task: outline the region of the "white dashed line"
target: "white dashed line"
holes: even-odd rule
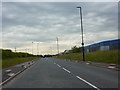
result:
[[[66,72],[71,73],[70,71],[64,68],[63,68]]]
[[[58,67],[62,67],[61,66],[57,64]]]
[[[87,81],[78,76],[76,76],[76,77],[89,85],[98,90],[100,90],[100,89]]]
[[[78,76],[76,76],[76,77],[89,85],[98,90],[100,90],[100,89],[87,81]],[[62,69],[69,73],[72,73],[70,71],[63,67]],[[57,65],[54,61],[54,65],[55,63],[58,67],[62,67],[58,64]]]

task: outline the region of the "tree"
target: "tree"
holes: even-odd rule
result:
[[[73,54],[74,53],[78,53],[82,52],[82,48],[81,47],[73,46],[72,49]]]

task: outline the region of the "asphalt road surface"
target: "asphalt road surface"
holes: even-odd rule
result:
[[[13,79],[3,86],[3,88],[94,88],[100,90],[98,89],[105,88],[118,88],[118,71],[115,71],[103,68],[92,66],[86,64],[82,64],[74,62],[68,61],[52,58],[43,58],[39,60],[35,63],[35,64],[25,71],[23,72],[19,75]]]

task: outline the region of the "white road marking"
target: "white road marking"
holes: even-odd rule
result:
[[[89,64],[91,63],[87,63],[85,64]]]
[[[64,68],[63,69],[69,73],[72,73],[70,71]]]
[[[98,90],[101,90],[99,88],[85,80],[78,76],[76,76],[76,77],[89,85]],[[69,73],[72,73],[70,71],[63,67],[63,71],[64,70]],[[62,67],[58,64],[54,63],[55,64],[59,67]]]
[[[116,67],[112,66],[108,66],[108,68],[114,69]]]
[[[7,73],[13,71],[10,69],[4,71],[7,72]]]
[[[100,90],[100,89],[87,81],[78,76],[76,76],[76,77],[89,85],[98,90]]]
[[[57,65],[58,67],[62,67],[58,64]]]

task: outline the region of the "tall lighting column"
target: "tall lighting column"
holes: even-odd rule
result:
[[[84,50],[84,46],[83,33],[83,29],[82,16],[82,8],[81,7],[77,7],[75,8],[79,8],[80,12],[80,15],[81,27],[82,39],[82,44],[81,42],[82,46],[83,57],[83,61],[85,61],[85,55]]]

